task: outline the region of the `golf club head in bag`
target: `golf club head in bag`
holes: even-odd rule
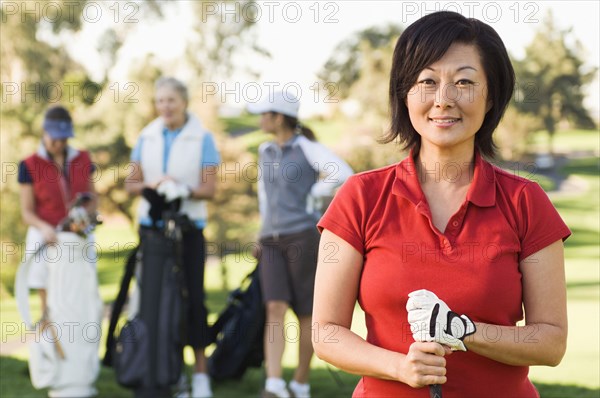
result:
[[[58,231],[73,232],[83,237],[87,236],[94,230],[97,225],[102,224],[102,220],[98,213],[93,206],[95,197],[93,193],[87,192],[79,193],[73,202],[70,206],[68,214],[60,223],[57,228]]]

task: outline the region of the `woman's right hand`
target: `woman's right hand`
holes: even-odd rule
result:
[[[447,382],[446,373],[446,359],[443,357],[452,353],[450,349],[438,343],[432,342],[414,342],[410,347],[403,361],[400,365],[398,378],[403,382],[415,388],[419,388],[434,384],[443,384]]]
[[[55,228],[48,224],[44,224],[39,227],[39,228],[45,242],[49,244],[56,243],[58,239],[57,238],[57,234]]]

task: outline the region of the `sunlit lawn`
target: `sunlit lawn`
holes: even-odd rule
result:
[[[573,151],[583,151],[592,152],[596,154],[600,153],[600,135],[598,130],[577,130],[560,130],[555,133],[553,145],[555,151],[561,153]],[[544,131],[540,131],[533,134],[531,141],[531,149],[542,151],[546,151],[548,147],[548,134]]]

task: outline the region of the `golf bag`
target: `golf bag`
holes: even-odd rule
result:
[[[242,284],[247,284],[246,288],[241,287],[230,293],[227,306],[221,313],[215,323],[211,328],[211,333],[216,344],[216,348],[208,359],[208,371],[211,377],[215,380],[238,379],[242,377],[248,367],[261,367],[264,359],[263,346],[263,339],[265,319],[265,310],[262,298],[258,269],[258,265],[254,271],[247,276]]]
[[[27,256],[17,271],[15,282],[15,294],[19,311],[28,330],[35,329],[36,337],[29,345],[29,372],[32,384],[36,389],[49,388],[49,396],[91,396],[97,394],[94,385],[99,372],[98,348],[101,332],[102,301],[99,294],[95,263],[95,253],[93,241],[87,238],[97,223],[96,213],[87,207],[91,201],[91,194],[81,194],[72,205],[67,216],[57,227],[57,243],[46,244],[39,230],[30,227],[27,237],[27,245],[34,243],[41,245],[34,253]],[[37,262],[47,265],[47,275],[45,284],[47,309],[41,320],[33,324],[30,313],[28,277],[32,266]]]
[[[193,227],[188,218],[178,212],[180,200],[167,203],[153,190],[146,189],[144,195],[153,205],[154,214],[156,214],[156,206],[160,206],[161,219],[153,218],[154,226],[140,229],[140,247],[129,257],[118,297],[113,306],[106,353],[103,364],[114,367],[117,380],[121,385],[135,390],[135,395],[139,397],[149,397],[168,396],[171,386],[175,385],[180,376],[183,364],[183,351],[185,339],[184,315],[186,303],[181,264],[181,244],[183,231]],[[119,336],[115,338],[114,333],[136,264],[137,268],[136,278],[139,290],[139,305],[136,314],[123,327]]]

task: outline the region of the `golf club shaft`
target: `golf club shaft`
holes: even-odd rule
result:
[[[442,398],[442,389],[441,385],[437,384],[434,384],[429,386],[430,398]]]

